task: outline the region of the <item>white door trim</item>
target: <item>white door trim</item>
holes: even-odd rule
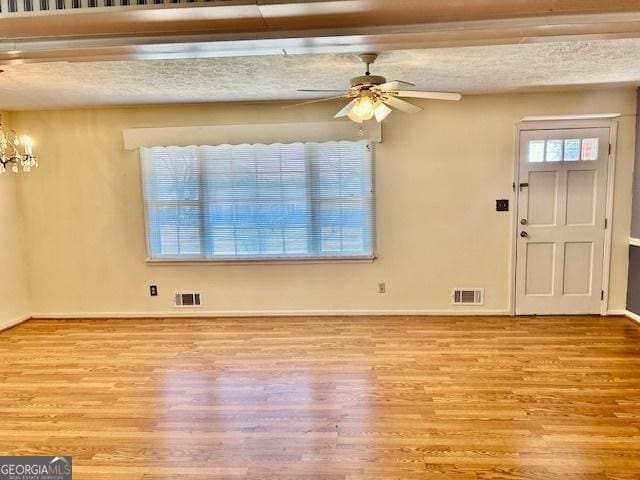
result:
[[[518,224],[518,206],[519,197],[516,187],[519,180],[520,158],[520,135],[522,131],[533,130],[549,130],[579,128],[609,128],[611,151],[608,161],[608,171],[606,201],[606,217],[609,223],[605,230],[602,286],[604,296],[601,302],[600,312],[603,316],[607,315],[608,309],[609,284],[612,241],[615,174],[617,143],[617,130],[618,124],[617,120],[609,118],[597,118],[596,114],[593,118],[582,120],[559,120],[521,121],[515,125],[514,159],[513,178],[512,208],[511,247],[511,262],[510,301],[509,310],[511,315],[515,317],[516,307],[516,267]]]

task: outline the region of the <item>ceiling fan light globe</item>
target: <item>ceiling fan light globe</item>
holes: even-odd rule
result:
[[[363,119],[353,114],[353,111],[349,111],[347,114],[347,117],[351,120],[357,123],[363,123]]]
[[[349,113],[349,118],[353,119],[355,118],[359,120],[359,123],[370,119],[374,116],[375,110],[375,106],[373,98],[369,96],[364,96],[357,99],[353,107]]]

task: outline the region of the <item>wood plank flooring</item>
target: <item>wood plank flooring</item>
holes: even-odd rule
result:
[[[640,326],[626,319],[590,317],[499,318],[439,317],[339,317],[327,318],[148,319],[96,320],[32,320],[0,334],[0,454],[73,454],[75,480],[315,479],[319,480],[426,479],[504,479],[621,480],[640,479]]]

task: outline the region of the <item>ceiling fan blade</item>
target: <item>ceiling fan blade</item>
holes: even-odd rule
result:
[[[355,99],[350,102],[337,113],[334,117],[334,118],[338,118],[342,117],[347,116],[353,107],[357,99]]]
[[[343,89],[335,89],[337,90],[329,89],[297,89],[298,92],[326,92],[330,93],[333,92],[338,93],[346,91]]]
[[[459,93],[441,92],[417,91],[398,91],[392,93],[398,97],[417,98],[429,99],[442,100],[449,100],[456,101],[460,100],[463,96]]]
[[[376,107],[374,111],[374,114],[377,122],[382,122],[392,111],[389,107],[384,104],[385,103],[380,102]]]
[[[417,106],[405,101],[395,97],[387,97],[382,100],[385,104],[398,109],[406,113],[416,113],[423,110],[422,107]]]
[[[348,98],[348,97],[344,95],[340,95],[340,96],[331,97],[327,98],[312,100],[299,103],[292,105],[290,105],[283,107],[284,109],[293,108],[309,104],[335,100],[343,98]]]
[[[401,81],[396,80],[378,85],[372,88],[373,90],[388,91],[393,91],[398,90],[401,88],[411,87],[415,87],[415,85],[411,83],[407,82]]]

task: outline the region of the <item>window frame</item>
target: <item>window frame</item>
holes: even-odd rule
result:
[[[267,264],[272,265],[327,264],[372,263],[378,259],[377,250],[377,217],[376,213],[377,201],[375,151],[375,143],[368,140],[367,145],[370,155],[372,192],[371,197],[371,255],[339,255],[289,256],[283,255],[268,257],[270,256],[251,257],[253,256],[223,257],[214,258],[203,255],[185,256],[181,258],[174,257],[160,258],[152,256],[151,240],[149,229],[149,212],[145,189],[145,180],[144,163],[141,149],[139,155],[141,177],[140,181],[144,218],[144,231],[146,247],[146,256],[145,263],[151,265],[183,265],[188,266],[213,264],[218,265],[246,265]],[[324,142],[300,142],[306,145],[310,143],[326,143]],[[316,218],[314,212],[311,216],[312,223]],[[204,237],[199,240],[204,242]]]

